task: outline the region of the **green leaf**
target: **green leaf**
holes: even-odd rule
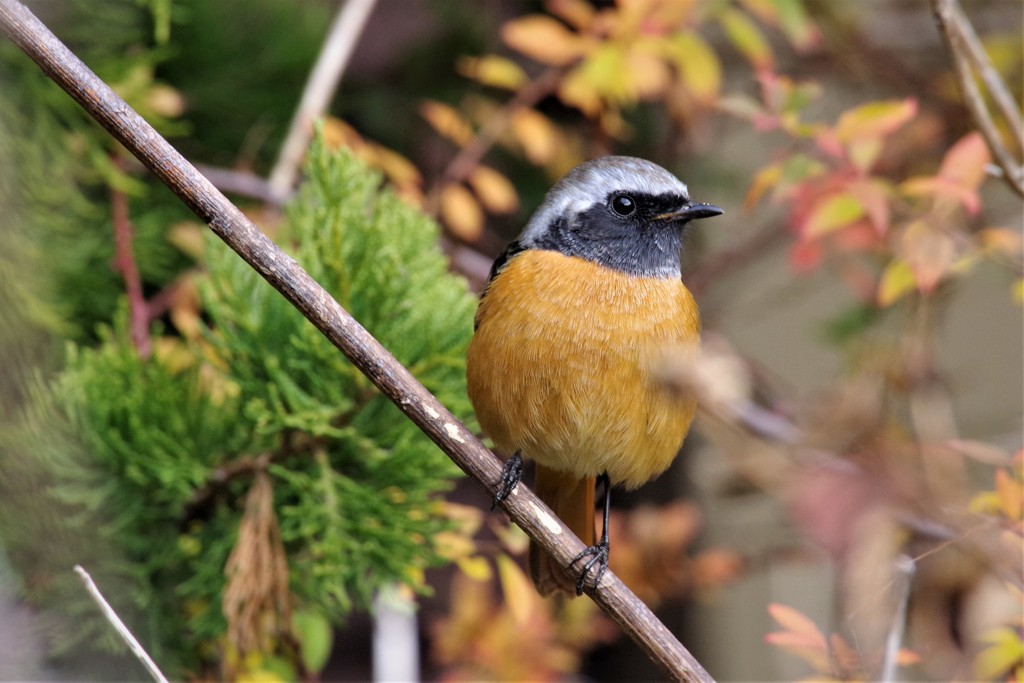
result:
[[[330,622],[322,613],[309,610],[298,610],[293,616],[293,625],[299,641],[300,653],[305,671],[319,673],[327,663],[333,644],[333,630]]]

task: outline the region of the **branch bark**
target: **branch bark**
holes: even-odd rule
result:
[[[1009,186],[1020,196],[1024,198],[1024,157],[1015,155],[1008,149],[988,107],[983,93],[976,80],[976,76],[982,82],[1000,110],[1019,155],[1024,155],[1024,130],[1021,113],[1007,87],[989,59],[971,24],[957,0],[932,0],[933,11],[947,45],[953,57],[955,68],[968,110],[987,143]]]
[[[0,0],[0,27],[37,65],[160,179],[227,244],[301,312],[412,421],[492,496],[502,471],[500,461],[290,257],[274,244],[162,137],[62,44],[25,6],[15,0]],[[685,681],[713,681],[706,671],[639,599],[609,571],[598,586],[586,591],[673,679]],[[584,547],[582,542],[523,484],[501,504],[508,516],[565,567]]]

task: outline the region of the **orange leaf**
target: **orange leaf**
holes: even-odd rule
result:
[[[584,29],[590,26],[593,21],[595,13],[594,7],[585,0],[550,0],[546,4],[547,10],[559,17],[578,30]]]
[[[434,101],[425,101],[420,108],[420,113],[435,130],[443,136],[460,146],[468,143],[473,136],[473,129],[462,115],[449,105]]]
[[[505,22],[500,35],[507,46],[539,62],[556,66],[565,66],[582,57],[586,51],[587,42],[580,36],[568,30],[565,26],[553,18],[543,15],[531,15]]]
[[[952,182],[941,176],[926,176],[912,178],[902,183],[899,188],[901,192],[909,196],[930,196],[940,199],[953,198],[960,202],[969,213],[976,214],[980,209],[980,198],[975,188],[968,187]]]
[[[911,97],[903,100],[871,102],[845,112],[841,115],[836,126],[836,134],[840,141],[847,142],[859,139],[884,137],[890,134],[913,118],[917,112],[917,101]]]
[[[468,182],[482,204],[489,212],[499,214],[510,213],[518,209],[518,196],[514,186],[506,176],[491,168],[482,165],[476,167],[468,177]]]
[[[1002,227],[982,229],[979,234],[983,248],[987,251],[999,253],[1012,258],[1019,258],[1024,248],[1024,239],[1018,231]]]
[[[915,282],[914,275],[909,266],[904,260],[894,259],[884,269],[878,286],[877,299],[878,305],[884,307],[890,306],[914,288]]]
[[[938,174],[941,178],[965,188],[973,190],[980,186],[986,175],[985,168],[991,161],[989,150],[981,134],[975,131],[966,135],[951,147],[944,157]]]
[[[777,603],[770,603],[767,609],[774,620],[788,632],[803,637],[807,643],[826,650],[827,646],[825,637],[812,620],[794,608]]]
[[[814,237],[840,230],[849,226],[865,216],[865,208],[857,198],[845,192],[838,192],[827,196],[818,201],[808,214],[803,226],[802,234],[806,237]]]
[[[520,143],[527,158],[532,164],[541,165],[548,163],[555,155],[561,136],[555,124],[546,116],[531,108],[518,108],[512,113],[511,124],[511,131],[516,140]]]
[[[480,206],[469,191],[463,185],[451,184],[444,187],[440,195],[440,211],[442,219],[453,235],[467,242],[471,242],[477,239],[482,232],[484,221],[484,216]]]
[[[1024,494],[1021,483],[1013,478],[1007,470],[1000,469],[995,472],[995,490],[998,496],[1001,510],[1006,517],[1011,520],[1024,520]]]
[[[488,55],[483,57],[460,57],[456,63],[456,69],[462,75],[477,81],[485,85],[514,91],[523,86],[529,80],[521,67],[511,60],[495,55]]]
[[[930,293],[949,271],[956,257],[955,244],[950,236],[930,225],[925,220],[916,220],[909,224],[902,235],[900,244],[902,256],[911,269],[919,290],[923,293]]]

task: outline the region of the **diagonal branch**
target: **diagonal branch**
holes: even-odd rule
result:
[[[932,0],[933,11],[952,56],[967,108],[987,143],[1008,184],[1019,195],[1024,197],[1024,162],[1008,149],[988,107],[983,93],[976,79],[980,79],[998,107],[1008,128],[1018,154],[1024,154],[1024,130],[1021,113],[1006,85],[991,63],[970,22],[965,15],[957,0]]]
[[[0,28],[46,73],[158,177],[227,244],[301,312],[412,421],[489,493],[494,493],[501,471],[501,462],[344,309],[301,268],[254,225],[164,139],[57,39],[25,6],[15,0],[0,0]],[[597,588],[587,588],[588,595],[675,680],[707,682],[713,680],[675,637],[621,581],[609,571]],[[516,524],[565,567],[585,547],[527,487],[521,484],[501,505]]]

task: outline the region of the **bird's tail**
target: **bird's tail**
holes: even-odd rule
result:
[[[595,477],[580,478],[573,474],[556,471],[537,464],[536,471],[535,492],[576,535],[589,547],[596,543],[594,520],[595,488]],[[575,597],[575,581],[538,545],[531,540],[529,554],[529,565],[531,577],[539,592],[544,596],[560,590]]]

